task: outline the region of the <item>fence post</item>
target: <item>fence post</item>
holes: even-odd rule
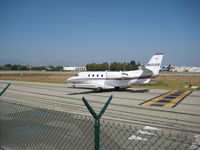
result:
[[[10,83],[0,92],[0,96],[2,96],[5,91],[7,90],[11,83]]]
[[[104,105],[99,114],[97,115],[93,109],[84,97],[82,99],[85,105],[89,111],[92,115],[95,120],[95,124],[94,126],[95,130],[93,131],[95,131],[94,135],[95,133],[95,140],[94,138],[95,146],[95,150],[100,150],[100,120],[102,116],[106,110],[109,104],[112,99],[113,96],[111,95],[107,101]]]

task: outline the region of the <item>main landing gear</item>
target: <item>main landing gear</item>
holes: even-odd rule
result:
[[[120,87],[115,87],[115,90],[119,91],[120,89]]]
[[[98,87],[96,90],[96,92],[101,92],[103,90],[102,87]]]

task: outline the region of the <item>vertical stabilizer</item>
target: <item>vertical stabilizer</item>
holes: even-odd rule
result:
[[[158,75],[159,73],[160,68],[161,70],[161,64],[164,54],[162,53],[155,53],[152,57],[148,63],[145,67],[147,69],[151,70],[153,73],[153,75]]]

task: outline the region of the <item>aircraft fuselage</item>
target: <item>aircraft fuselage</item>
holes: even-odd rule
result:
[[[76,85],[97,85],[94,87],[107,88],[124,87],[128,87],[136,83],[146,83],[150,81],[153,77],[152,74],[147,74],[142,70],[138,70],[134,71],[130,71],[120,72],[108,71],[100,72],[102,71],[92,72],[83,72],[79,73],[73,77],[72,77],[67,81],[75,86]]]

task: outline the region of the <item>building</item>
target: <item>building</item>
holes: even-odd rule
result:
[[[169,66],[171,67],[167,66],[163,68],[169,68],[168,72],[169,71],[174,72],[200,72],[200,67],[195,67],[181,66]]]
[[[187,71],[190,72],[200,72],[200,67],[192,67]]]
[[[63,67],[63,71],[87,71],[86,67]]]

